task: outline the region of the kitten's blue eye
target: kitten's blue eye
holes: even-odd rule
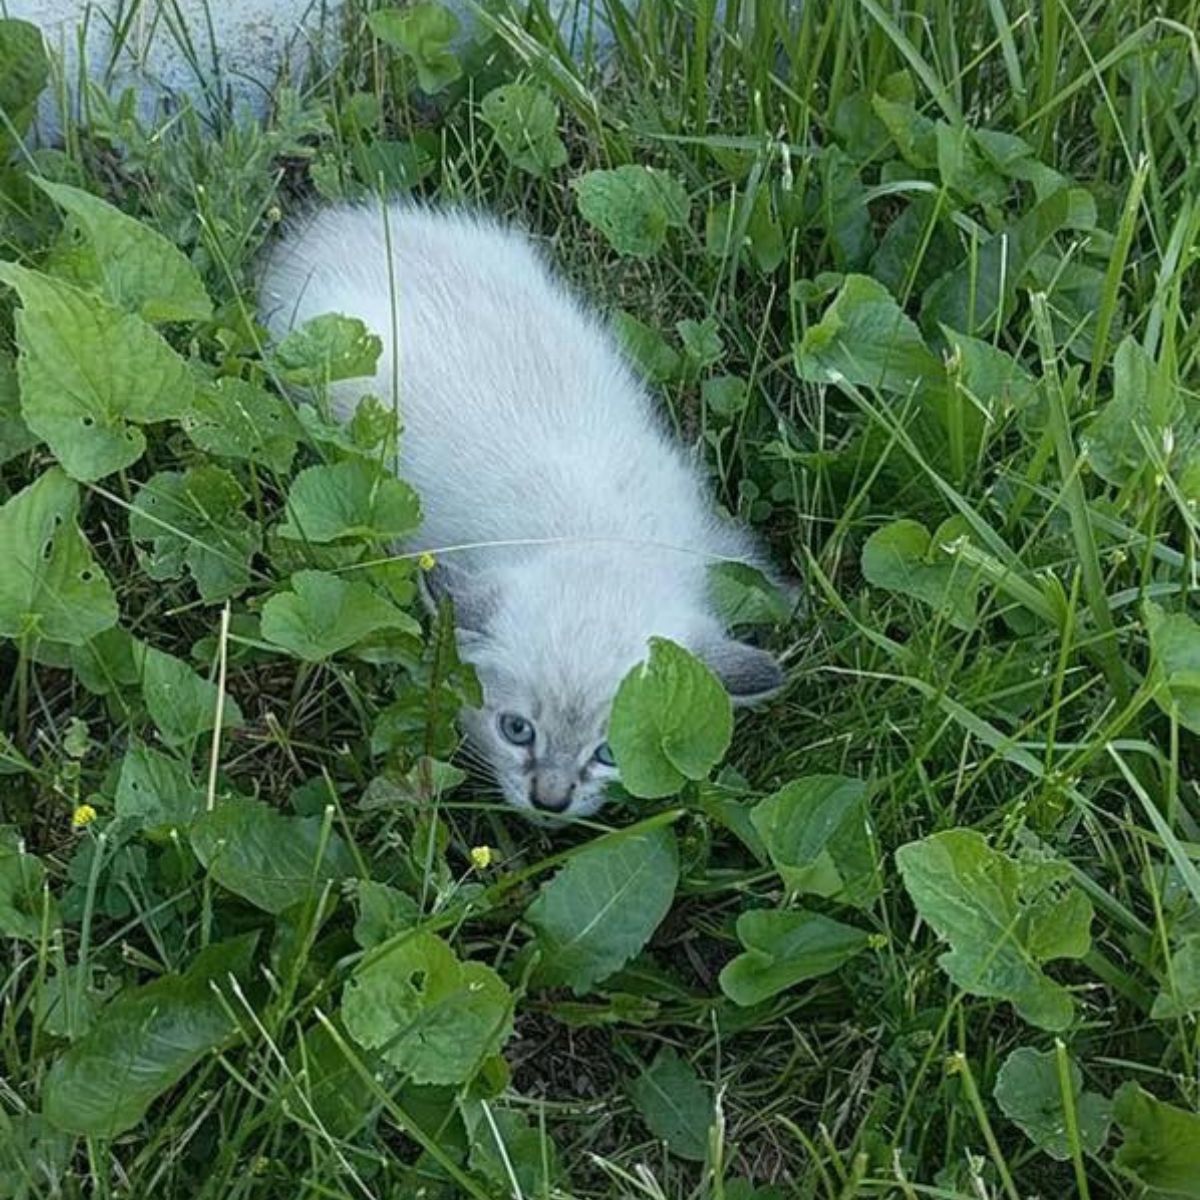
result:
[[[500,714],[498,725],[502,736],[510,743],[519,746],[529,745],[534,740],[535,732],[534,725],[527,719],[517,714],[511,713]]]
[[[616,767],[615,758],[608,742],[603,742],[596,749],[593,756],[596,761],[607,767]]]

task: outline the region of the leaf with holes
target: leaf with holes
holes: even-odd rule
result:
[[[724,756],[732,738],[732,708],[727,692],[709,668],[678,645],[662,638],[651,638],[649,660],[631,670],[617,689],[609,725],[609,740],[621,771],[622,783],[631,794],[644,798],[659,798],[677,793],[688,780],[703,780]]]
[[[444,940],[420,930],[367,958],[351,977],[344,993],[341,1012],[348,1032],[364,1047],[378,1051],[385,1060],[417,1083],[456,1084],[472,1079],[486,1060],[500,1051],[511,1033],[513,997],[500,977],[488,966],[474,961],[461,962]]]
[[[1070,873],[1063,863],[1015,860],[991,848],[984,837],[972,829],[953,829],[901,847],[895,857],[906,887],[921,917],[951,947],[937,962],[956,985],[971,994],[1010,1001],[1020,1016],[1038,1027],[1054,1031],[1068,1028],[1076,1013],[1070,992],[1045,974],[1041,964],[1060,958],[1081,959],[1091,947],[1092,905],[1084,894],[1069,884]]]
[[[331,830],[326,839],[323,817],[289,817],[261,801],[229,796],[194,821],[190,830],[191,847],[214,881],[259,908],[275,915],[318,894],[327,885],[356,875],[356,861],[341,836]]]
[[[759,803],[752,812],[752,822],[789,891],[818,895],[862,908],[870,907],[882,890],[881,872],[866,802],[868,790],[863,781],[834,775],[818,775],[798,779]]]
[[[167,745],[184,745],[215,728],[219,693],[217,686],[200,676],[183,660],[149,646],[139,648],[143,696],[147,710]],[[224,701],[222,725],[226,728],[236,728],[243,723],[242,714],[236,702],[227,696]]]
[[[744,950],[722,970],[719,980],[722,991],[739,1006],[755,1005],[801,982],[831,973],[869,946],[871,936],[865,931],[816,913],[801,911],[781,911],[754,909],[741,914],[737,922],[737,933]]]
[[[22,416],[31,433],[45,441],[68,474],[85,482],[93,481],[138,461],[147,445],[139,425],[181,417],[190,409],[194,383],[186,364],[145,321],[60,280],[8,263],[0,263],[0,280],[19,292],[23,307],[15,314]]]
[[[484,97],[480,107],[481,118],[494,132],[497,143],[507,158],[516,166],[536,176],[545,176],[567,162],[567,151],[557,132],[559,121],[559,106],[541,90],[525,84],[509,83],[495,88]]]
[[[413,532],[420,523],[420,507],[416,495],[408,485],[371,463],[355,458],[330,466],[314,466],[300,472],[291,483],[287,503],[287,519],[278,529],[279,536],[293,540],[321,544],[345,540],[374,541],[395,541]]]
[[[153,580],[177,579],[186,567],[205,602],[214,603],[240,594],[251,583],[250,561],[262,546],[259,525],[242,510],[248,497],[234,475],[222,468],[209,464],[191,468],[186,472],[163,471],[151,477],[138,491],[130,512],[129,530],[138,547],[141,564]]]
[[[317,387],[342,380],[373,376],[382,350],[382,340],[359,319],[338,314],[324,314],[309,320],[286,335],[274,350],[274,368],[283,382],[300,386]]]
[[[635,257],[650,257],[663,246],[669,227],[686,227],[691,203],[682,183],[674,176],[664,171],[632,164],[627,164],[611,170],[594,170],[571,181],[580,213],[590,224],[599,230],[619,254]]]
[[[1019,1047],[1010,1053],[998,1073],[993,1094],[999,1107],[1039,1149],[1058,1161],[1070,1161],[1072,1154],[1056,1051],[1040,1052],[1030,1047]],[[1072,1059],[1069,1063],[1070,1092],[1082,1149],[1090,1155],[1097,1155],[1107,1140],[1111,1118],[1111,1102],[1100,1094],[1083,1091],[1082,1072]]]
[[[264,639],[307,661],[314,662],[330,657],[381,630],[392,629],[413,636],[420,635],[420,625],[414,618],[386,600],[367,583],[349,582],[331,574],[315,571],[301,571],[292,576],[291,591],[273,596],[263,607],[261,630]]]
[[[544,986],[569,985],[578,995],[614,973],[643,948],[670,908],[678,878],[678,853],[674,835],[667,828],[598,841],[573,854],[566,865],[543,886],[524,916],[535,931],[541,956],[534,979]]]
[[[238,1032],[233,998],[222,999],[213,989],[228,993],[228,977],[246,974],[258,934],[249,934],[201,950],[183,975],[166,975],[147,985],[122,992],[99,1012],[89,1031],[52,1064],[43,1086],[43,1114],[58,1128],[80,1135],[111,1138],[137,1125],[156,1098],[184,1078],[190,1070]]]
[[[79,497],[77,485],[56,468],[49,469],[0,508],[0,586],[0,636],[21,639],[29,638],[79,646],[117,622],[118,608],[108,581],[93,559],[90,548],[77,523]]]
[[[211,317],[212,307],[199,274],[190,261],[165,237],[100,198],[78,188],[38,178],[37,185],[78,222],[92,246],[105,297],[119,308],[138,314],[150,322],[175,321],[203,321]]]
[[[706,1158],[709,1128],[714,1118],[713,1101],[709,1091],[701,1081],[694,1068],[670,1047],[665,1047],[658,1053],[653,1062],[628,1084],[630,1097],[651,1133],[666,1143],[669,1150],[681,1158],[701,1162]]]
[[[300,435],[298,422],[289,408],[277,397],[252,384],[233,378],[224,378],[197,393],[190,411],[183,416],[181,423],[188,436],[197,447],[216,456],[263,464],[278,475],[286,475],[290,469]]]

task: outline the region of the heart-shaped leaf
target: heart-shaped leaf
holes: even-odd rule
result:
[[[318,387],[337,381],[374,375],[378,359],[382,351],[382,342],[360,319],[337,314],[324,314],[311,319],[287,334],[275,349],[274,359],[275,370],[284,382],[300,386]]]
[[[288,519],[277,529],[280,537],[316,544],[352,539],[364,541],[395,541],[413,532],[420,522],[420,508],[416,495],[407,484],[363,460],[355,458],[329,466],[312,467],[300,472],[293,481],[288,497]]]
[[[142,744],[128,750],[123,760],[115,794],[115,811],[117,816],[134,822],[143,831],[168,831],[175,828],[186,829],[202,810],[204,794],[196,784],[186,763]]]
[[[690,208],[687,192],[676,177],[664,171],[628,163],[611,170],[594,170],[571,181],[581,216],[599,230],[619,254],[635,257],[650,257],[663,246],[669,227],[686,227]]]
[[[200,676],[183,660],[147,645],[140,649],[142,688],[147,710],[166,744],[174,746],[192,742],[196,738],[214,729],[216,724],[219,692],[217,686]],[[242,724],[243,718],[237,703],[227,696],[223,708],[223,728],[234,728]]]
[[[428,94],[436,94],[461,76],[462,68],[451,47],[459,31],[460,20],[450,9],[439,3],[421,0],[405,8],[386,8],[370,13],[367,19],[372,32],[382,41],[402,53],[415,67],[420,88]]]
[[[874,586],[913,597],[933,607],[957,628],[967,630],[974,626],[979,581],[971,568],[944,549],[962,534],[960,524],[953,518],[941,526],[932,537],[923,525],[913,520],[897,520],[874,532],[864,545],[861,560],[863,576]]]
[[[239,379],[224,378],[196,393],[191,410],[182,419],[183,428],[196,447],[217,456],[260,463],[279,475],[286,475],[291,466],[298,440],[298,421],[281,400],[260,388]]]
[[[1200,1198],[1200,1115],[1160,1101],[1133,1082],[1127,1082],[1114,1096],[1113,1115],[1125,1139],[1114,1159],[1117,1168],[1150,1189],[1155,1200],[1166,1197]]]
[[[508,83],[495,88],[484,97],[479,110],[482,119],[495,133],[497,143],[508,159],[516,166],[536,176],[545,176],[567,162],[567,151],[557,132],[559,121],[559,106],[541,90],[526,84]]]

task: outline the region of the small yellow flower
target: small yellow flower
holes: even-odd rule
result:
[[[73,827],[77,829],[81,829],[92,823],[97,818],[97,811],[92,805],[84,803],[77,806],[73,812],[71,822]]]
[[[420,569],[425,572],[432,571],[436,564],[435,557],[430,552],[423,552],[418,558],[417,562]]]
[[[491,865],[493,858],[493,852],[492,848],[486,845],[480,845],[471,848],[470,853],[470,857],[473,867],[478,870],[483,870]]]
[[[269,207],[266,213],[267,218],[270,223],[275,224],[279,223],[283,217],[282,209],[277,203]]]

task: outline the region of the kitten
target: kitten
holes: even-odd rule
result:
[[[374,389],[387,401],[393,389],[393,313],[399,336],[399,403],[403,424],[400,472],[422,497],[423,525],[411,549],[473,548],[443,554],[427,580],[432,596],[451,595],[463,654],[478,670],[485,703],[460,715],[465,735],[490,766],[507,800],[520,810],[581,816],[596,812],[616,771],[605,728],[616,687],[629,669],[646,657],[649,636],[670,638],[704,659],[738,704],[761,700],[782,686],[782,669],[768,653],[728,638],[708,595],[707,568],[715,559],[757,560],[752,538],[716,515],[702,476],[669,435],[607,329],[563,288],[525,237],[481,216],[396,204],[384,213],[370,206],[330,207],[284,237],[268,259],[260,303],[273,336],[326,311],[357,316],[385,340]],[[354,381],[333,386],[332,405],[346,419],[365,388]]]

